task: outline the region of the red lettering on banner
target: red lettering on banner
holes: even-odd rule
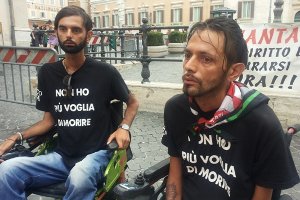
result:
[[[291,39],[292,40],[293,40],[294,43],[297,43],[298,41],[298,27],[297,27],[293,28],[293,29],[289,37],[288,36],[285,42],[285,43],[289,43]]]
[[[278,44],[282,42],[282,36],[284,31],[286,31],[286,28],[282,29],[278,29],[279,34],[277,38],[277,42]]]
[[[246,30],[242,30],[245,40],[247,43],[256,44],[268,44],[275,43],[280,44],[285,43],[283,44],[292,43],[298,43],[298,31],[299,27],[294,27],[293,29],[281,28],[273,29],[275,28],[266,29],[262,29],[260,33],[259,30],[255,29]]]
[[[270,31],[269,35],[268,33],[268,29],[263,29],[261,39],[260,37],[259,44],[262,44],[263,40],[264,40],[266,44],[270,44],[271,41],[273,37],[274,31],[273,27]]]
[[[248,38],[244,40],[246,40],[246,43],[249,43],[250,39],[252,42],[252,44],[256,44],[256,29],[252,30],[251,31],[251,32]]]

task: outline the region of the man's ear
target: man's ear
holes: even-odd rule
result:
[[[237,63],[233,64],[230,68],[228,72],[228,79],[229,81],[233,81],[237,79],[243,72],[245,69],[245,65],[242,63]]]
[[[87,32],[87,42],[89,42],[93,34],[92,30],[91,30]]]

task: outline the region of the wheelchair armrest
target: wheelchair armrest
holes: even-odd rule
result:
[[[26,148],[22,145],[15,145],[15,147],[1,156],[0,155],[0,159],[5,160],[6,160],[16,157],[23,156],[27,156],[31,157],[34,156],[34,152],[33,154],[29,149]]]
[[[41,135],[39,136],[34,136],[30,138],[26,139],[26,143],[27,143],[30,149],[34,149],[45,141],[47,137],[47,135]]]
[[[110,150],[114,150],[118,149],[119,146],[118,145],[116,141],[117,140],[113,140],[108,144],[107,145],[107,149]]]
[[[162,178],[163,178],[168,175],[170,162],[169,158],[167,158],[154,165],[150,167],[144,171],[144,177],[147,182],[152,183],[157,181]]]
[[[56,128],[55,126],[46,133],[42,135],[34,136],[27,139],[26,138],[26,142],[28,145],[30,150],[32,150],[39,146],[39,145],[43,143],[50,138],[52,138],[56,133],[55,128]]]
[[[153,184],[162,178],[166,177],[168,175],[169,165],[169,158],[166,159],[162,161],[161,161],[153,166],[152,166],[145,170],[143,174],[140,174],[136,176],[135,180],[119,184],[113,190],[117,197],[121,200],[131,200],[150,199],[154,196],[155,196],[156,191],[154,187],[153,188]]]

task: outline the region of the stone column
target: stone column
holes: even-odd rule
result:
[[[276,0],[274,3],[275,7],[273,11],[274,13],[274,18],[273,23],[280,23],[282,22],[281,19],[282,14],[283,10],[282,6],[284,3],[284,1],[282,0]]]

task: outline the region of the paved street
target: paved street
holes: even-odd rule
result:
[[[161,160],[167,157],[166,149],[160,142],[162,134],[163,124],[163,114],[159,113],[143,112],[139,112],[132,127],[132,141],[131,145],[134,157],[128,164],[127,176],[130,180],[132,178],[141,171]],[[15,132],[18,130],[22,130],[37,121],[42,116],[40,112],[36,111],[34,107],[15,104],[0,101],[0,139],[3,139],[10,134]],[[180,83],[181,73],[182,72],[181,63],[166,63],[154,62],[150,64],[151,75],[150,80],[153,81],[177,83]],[[125,68],[121,72],[122,76],[127,80],[142,80],[140,73],[141,73],[141,67],[139,63]],[[299,156],[300,150],[300,135],[295,135],[291,144],[291,149],[298,171],[300,170],[300,160]],[[290,194],[294,200],[300,200],[300,183],[294,187],[284,192]],[[40,197],[32,196],[29,199],[34,200],[40,199]]]

